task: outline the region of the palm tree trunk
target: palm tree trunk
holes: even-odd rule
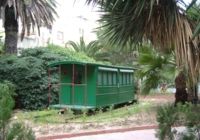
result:
[[[5,20],[4,24],[5,32],[5,52],[9,54],[17,54],[17,50],[18,34],[18,22],[15,16],[14,10],[13,6],[9,7],[10,6],[6,6],[5,11]]]
[[[194,92],[195,98],[195,104],[198,103],[199,100],[198,95],[198,82],[195,86],[195,94]]]
[[[188,99],[187,100],[188,96],[186,89],[186,80],[185,76],[183,72],[180,72],[178,76],[176,77],[175,82],[176,89],[175,98],[175,107],[177,103],[181,103],[184,104]]]
[[[195,85],[189,88],[188,93],[188,100],[193,103],[196,104],[198,101],[198,83],[195,84]]]

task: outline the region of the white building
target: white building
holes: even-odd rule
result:
[[[52,30],[52,34],[51,39],[52,43],[56,44],[63,45],[68,41],[71,40],[75,41],[79,41],[80,36],[84,36],[86,40],[86,42],[96,39],[96,34],[93,33],[93,29],[97,27],[98,26],[96,22],[97,18],[98,20],[98,15],[93,7],[85,5],[85,1],[81,0],[76,0],[75,4],[74,1],[70,0],[57,0],[59,5],[58,6],[57,10],[59,17],[54,24]]]

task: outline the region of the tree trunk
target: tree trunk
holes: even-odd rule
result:
[[[5,11],[5,20],[4,24],[5,32],[5,52],[9,54],[17,54],[17,50],[18,34],[18,22],[16,17],[15,16],[14,10],[13,6],[9,7],[10,6],[6,6]]]
[[[187,101],[188,95],[186,89],[186,80],[185,76],[183,72],[180,72],[178,76],[176,77],[175,82],[176,89],[175,98],[175,106],[177,103],[181,103],[183,104]]]
[[[197,82],[194,86],[190,87],[190,89],[188,91],[188,101],[192,102],[193,104],[197,104],[198,100],[198,84]]]
[[[196,83],[192,89],[194,89],[192,91],[194,92],[192,92],[194,96],[192,102],[193,104],[197,104],[198,100],[198,83]]]

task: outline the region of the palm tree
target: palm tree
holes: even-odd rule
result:
[[[126,46],[113,45],[111,44],[109,45],[105,43],[103,50],[102,48],[101,54],[103,54],[104,55],[100,58],[102,58],[101,60],[110,62],[111,63],[114,65],[131,66],[135,65],[135,64],[137,60],[138,50],[138,48],[139,50],[138,45],[134,44],[130,44],[128,41],[125,45]],[[103,41],[105,42],[105,40]]]
[[[137,65],[138,69],[136,73],[136,74],[138,77],[138,78],[142,79],[142,93],[144,94],[148,94],[151,89],[156,89],[160,84],[165,83],[170,83],[174,80],[176,80],[174,78],[177,71],[174,56],[173,54],[162,54],[158,52],[154,49],[148,44],[144,44],[140,50],[139,49],[138,63]]]
[[[101,50],[103,47],[97,40],[89,42],[90,43],[86,44],[83,37],[80,37],[80,41],[79,42],[69,41],[66,43],[66,48],[68,44],[69,45],[73,47],[71,48],[75,49],[73,50],[77,52],[82,52],[86,54],[89,57],[91,57],[97,60],[97,59],[99,60],[102,55]]]
[[[3,17],[1,17],[3,20],[5,31],[5,52],[11,54],[16,54],[17,52],[18,31],[19,29],[19,21],[21,21],[22,26],[21,35],[21,39],[23,39],[25,34],[27,33],[29,35],[31,27],[33,30],[36,26],[38,30],[39,33],[41,26],[45,26],[50,27],[52,24],[54,20],[54,15],[56,15],[55,6],[56,8],[56,2],[53,0],[1,0],[0,3],[0,11],[3,15]]]
[[[195,3],[198,1],[196,0],[192,0],[192,1],[188,7],[187,10],[189,14],[188,14],[191,19],[192,17],[192,19],[197,21],[198,22],[198,26],[197,24],[195,31],[194,32],[193,38],[194,37],[200,34],[200,4]]]
[[[129,40],[134,43],[139,43],[145,40],[150,41],[156,49],[162,52],[167,52],[171,49],[175,50],[176,64],[179,68],[184,67],[185,72],[182,76],[178,76],[175,82],[181,84],[180,80],[184,80],[186,75],[188,81],[192,83],[191,85],[195,85],[198,79],[200,70],[200,53],[198,47],[200,38],[196,37],[192,40],[194,28],[197,26],[197,22],[189,19],[186,14],[186,10],[179,5],[184,2],[181,0],[122,0],[124,1],[118,0],[85,0],[88,4],[92,3],[96,3],[100,5],[103,13],[99,22],[103,23],[103,27],[106,28],[106,32],[102,36],[107,39],[114,44],[125,44]],[[185,90],[185,85],[178,85],[177,87],[176,94],[181,96],[181,91]],[[184,79],[179,79],[181,77]]]

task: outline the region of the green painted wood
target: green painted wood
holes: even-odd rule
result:
[[[74,88],[74,95],[73,104],[76,105],[85,105],[89,104],[87,103],[84,95],[86,94],[84,92],[86,87],[82,85],[83,86],[77,85],[75,85]]]
[[[62,104],[68,104],[68,105],[72,103],[71,89],[71,85],[69,83],[71,82],[72,78],[72,71],[70,66],[68,65],[63,65],[62,64],[61,69],[60,73],[61,71],[60,80],[61,80],[60,83],[60,90],[59,95],[60,93],[59,99],[59,103]]]
[[[110,105],[117,104],[118,102],[118,87],[116,86],[111,87],[113,86],[103,86],[101,87],[97,87],[97,92],[96,97],[97,107]]]
[[[87,66],[87,93],[86,97],[87,95],[88,105],[91,106],[96,106],[96,82],[97,78],[96,71],[96,66]]]
[[[134,100],[134,90],[133,86],[129,86],[131,85],[127,86],[122,86],[119,88],[119,92],[118,94],[119,96],[118,95],[119,101],[119,103],[121,103]]]
[[[97,107],[93,106],[88,106],[76,105],[72,105],[60,104],[56,104],[54,105],[50,105],[50,108],[59,109],[68,109],[66,108],[78,110],[89,109],[93,109]]]
[[[85,92],[86,85],[84,84],[86,84],[85,75],[85,66],[83,65],[74,65],[74,83],[72,89],[73,87],[72,94],[71,92],[73,99],[73,103],[71,104],[76,105],[87,105],[87,102],[85,96],[86,92],[85,94],[86,90]],[[73,68],[73,65],[72,66]]]
[[[96,106],[98,107],[105,106],[122,103],[134,100],[134,94],[133,77],[133,71],[128,69],[119,69],[118,67],[118,73],[116,74],[112,74],[116,72],[112,71],[114,72],[106,71],[102,71],[102,69],[99,69],[98,74],[102,73],[101,74],[103,75],[99,75],[97,76],[101,78],[101,80],[98,80],[97,92],[96,97],[96,102],[97,102]],[[117,86],[116,83],[116,79],[117,81]],[[115,77],[116,76],[118,77]]]

